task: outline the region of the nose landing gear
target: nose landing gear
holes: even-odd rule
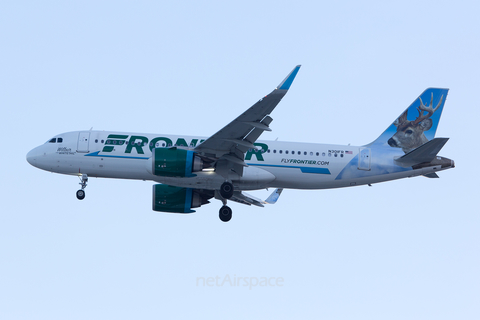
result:
[[[85,198],[85,194],[84,190],[79,190],[76,192],[76,196],[78,200],[83,200]]]
[[[88,178],[87,174],[82,174],[82,176],[78,178],[82,181],[79,184],[81,185],[81,189],[76,192],[76,196],[78,200],[83,200],[85,197],[85,193],[84,189],[86,188],[88,180]]]

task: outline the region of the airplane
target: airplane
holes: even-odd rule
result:
[[[298,64],[275,89],[217,132],[209,137],[88,130],[69,132],[56,135],[45,143],[31,150],[26,157],[31,165],[50,172],[79,176],[81,188],[76,192],[77,199],[84,200],[88,177],[131,179],[155,181],[152,192],[152,207],[154,211],[177,213],[193,213],[193,209],[209,203],[213,197],[223,203],[219,211],[220,221],[227,222],[232,219],[232,211],[226,201],[262,207],[266,204],[274,204],[284,189],[325,189],[365,185],[409,177],[419,176],[438,178],[437,172],[455,167],[454,161],[437,155],[449,138],[434,138],[449,89],[428,88],[373,142],[360,146],[257,140],[264,131],[271,131],[272,112],[288,91],[300,68]],[[244,191],[265,189],[276,188],[265,201],[250,195]]]

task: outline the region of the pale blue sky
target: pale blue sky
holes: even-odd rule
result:
[[[0,319],[292,319],[478,319],[480,315],[479,237],[477,146],[480,38],[479,5],[474,1],[369,1],[357,2],[283,1],[201,2],[95,1],[5,1],[0,7],[0,101],[3,123],[1,132],[5,142],[1,159],[0,270]],[[273,113],[272,132],[264,134],[261,139],[361,145],[373,141],[427,87],[451,88],[436,136],[451,138],[440,154],[456,161],[457,168],[440,173],[441,179],[415,178],[356,188],[312,191],[285,190],[276,205],[258,209],[232,203],[234,217],[229,224],[218,220],[218,200],[188,216],[151,212],[151,182],[90,179],[84,202],[76,200],[77,178],[49,173],[34,168],[25,161],[26,152],[58,133],[89,129],[210,136],[274,88],[298,64],[303,64],[290,91]],[[283,287],[197,287],[197,277],[235,277],[283,277]],[[267,197],[267,191],[252,192],[253,196]]]

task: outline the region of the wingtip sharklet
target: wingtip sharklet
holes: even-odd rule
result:
[[[288,90],[293,82],[301,66],[302,65],[297,65],[290,73],[277,87],[277,89],[282,90]]]
[[[283,188],[276,188],[272,193],[264,202],[264,203],[271,204],[275,204],[280,196],[283,190]]]

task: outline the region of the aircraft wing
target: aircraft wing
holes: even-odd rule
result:
[[[271,131],[269,125],[273,119],[269,116],[274,109],[287,92],[300,68],[298,64],[291,72],[272,92],[260,100],[238,117],[196,147],[194,151],[205,157],[210,158],[217,161],[216,168],[217,172],[228,178],[233,173],[239,176],[243,175],[243,167],[248,165],[244,162],[244,154],[251,148],[255,148],[254,143],[264,131]]]
[[[269,197],[264,201],[244,192],[239,191],[235,191],[233,195],[229,200],[231,200],[242,204],[259,206],[260,207],[264,207],[264,204],[275,204],[279,197],[283,189],[275,189]]]

